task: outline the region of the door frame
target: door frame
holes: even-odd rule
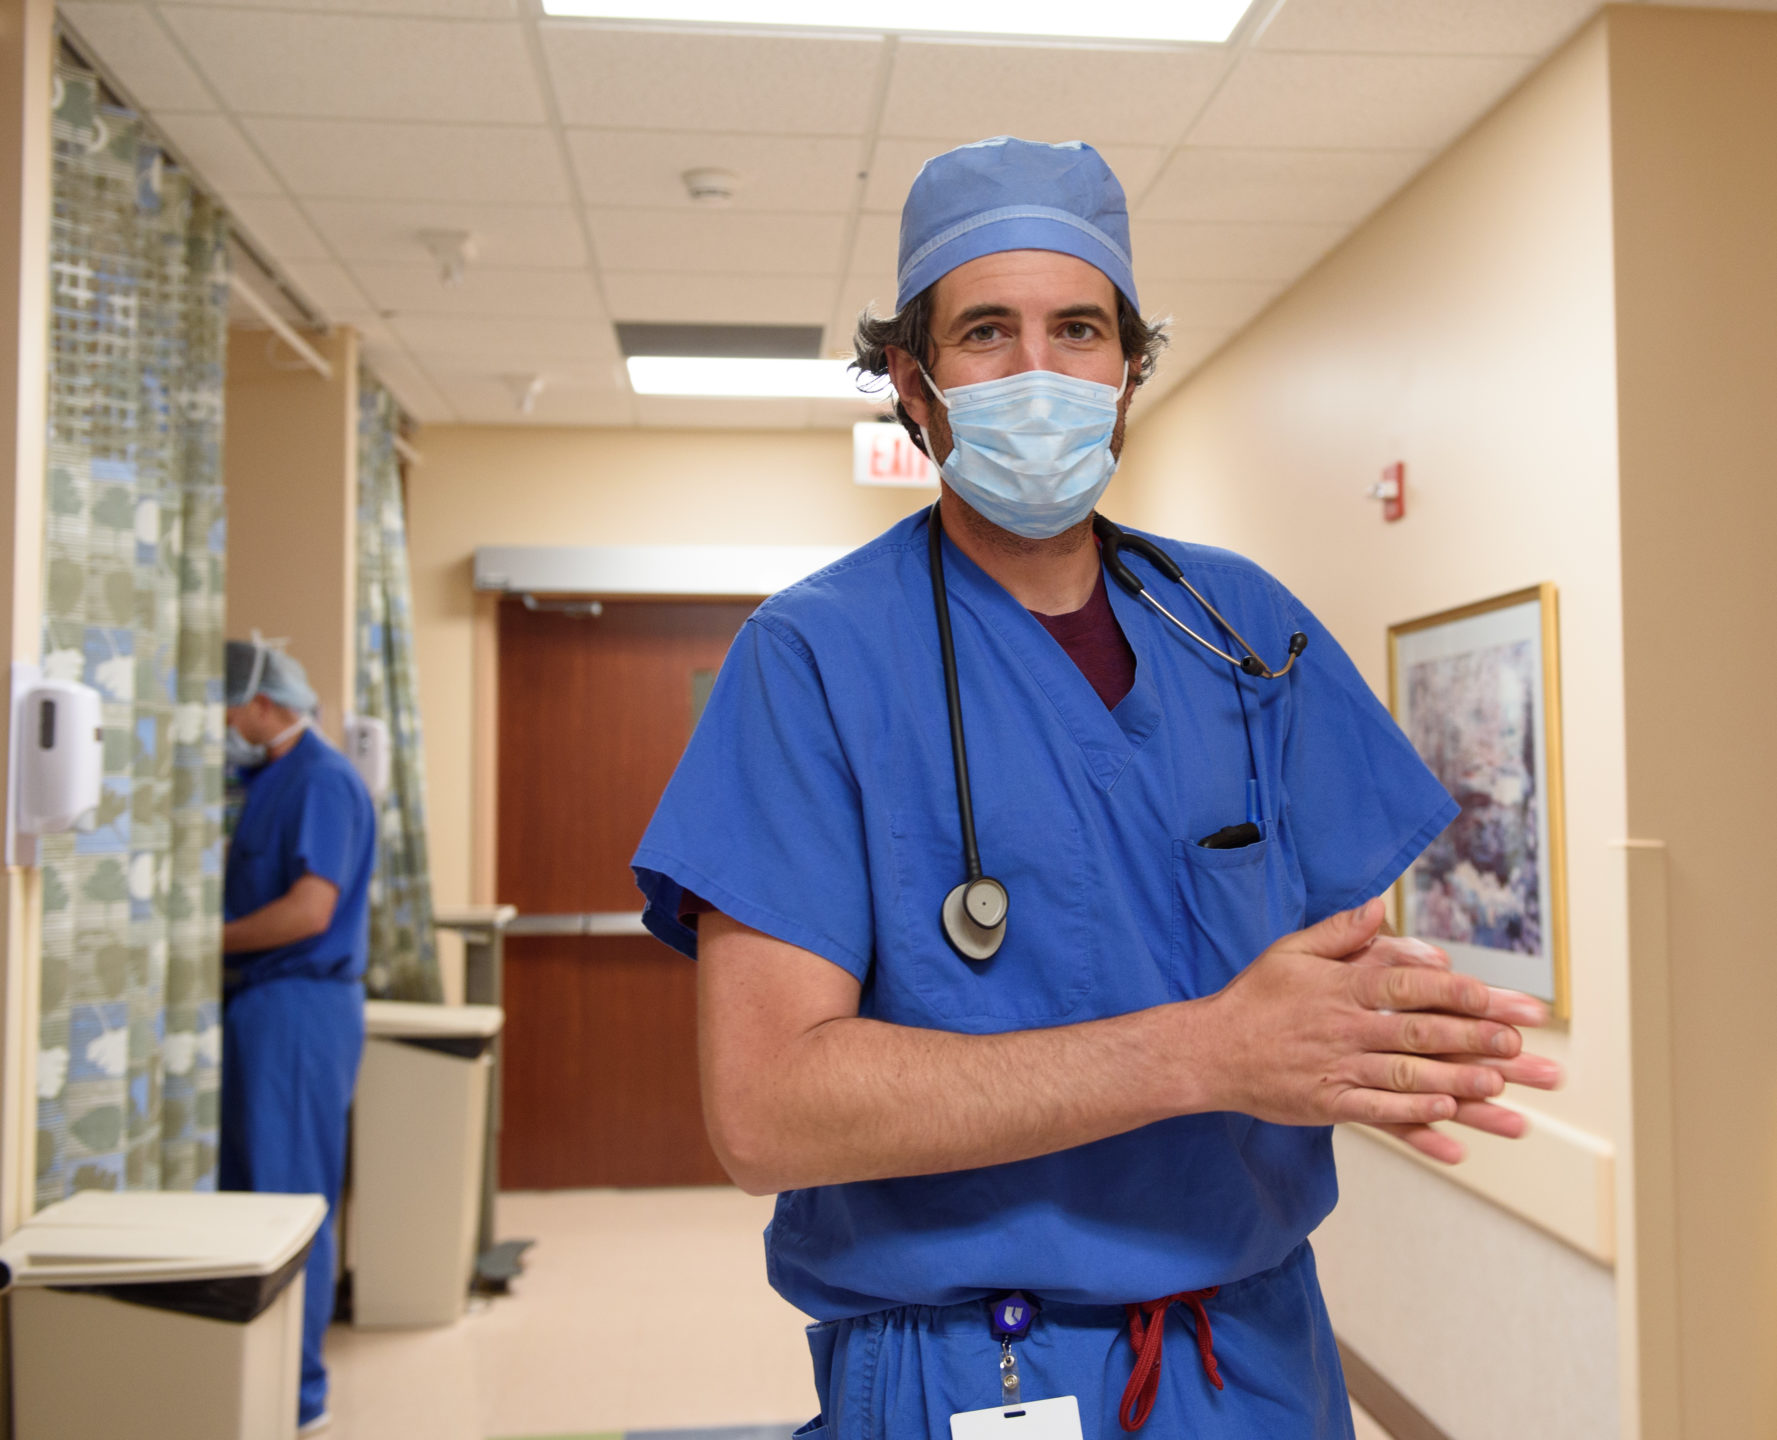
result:
[[[473,904],[496,904],[498,788],[499,606],[506,599],[528,594],[555,599],[665,602],[758,601],[845,555],[846,547],[808,546],[648,546],[594,547],[478,546],[473,566],[474,610],[472,678],[471,887]]]

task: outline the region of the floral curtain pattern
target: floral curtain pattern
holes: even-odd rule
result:
[[[220,1028],[221,775],[224,524],[221,460],[227,269],[224,217],[183,175],[169,168],[138,116],[107,103],[94,77],[64,65],[55,76],[51,347],[43,663],[45,674],[93,685],[102,695],[104,782],[95,828],[40,841],[43,897],[37,1183],[39,1205],[83,1188],[212,1189],[216,1178]]]
[[[444,998],[435,944],[426,830],[423,758],[411,610],[411,593],[400,468],[394,445],[399,414],[392,396],[367,373],[360,376],[358,443],[359,504],[355,704],[358,715],[381,719],[390,727],[391,787],[379,807],[378,857],[371,892],[371,935],[366,989],[372,997],[430,1002]]]

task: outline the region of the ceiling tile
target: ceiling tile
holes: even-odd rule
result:
[[[491,425],[566,425],[629,426],[635,424],[635,397],[622,391],[597,389],[564,381],[549,381],[537,396],[530,414],[522,413],[512,388],[501,379],[475,376],[444,376],[438,382],[461,423]]]
[[[531,372],[572,366],[578,371],[615,371],[619,357],[611,326],[602,320],[584,321],[431,315],[399,315],[390,323],[415,358],[433,373],[496,374],[509,371]]]
[[[615,28],[576,22],[545,22],[539,27],[562,118],[566,124],[620,128],[796,134],[861,135],[869,123],[874,78],[882,50],[881,37],[849,38],[707,34]]]
[[[1280,281],[1186,281],[1159,282],[1142,288],[1143,309],[1147,314],[1170,317],[1174,327],[1182,332],[1217,328],[1231,330],[1247,323],[1287,287]]]
[[[877,316],[886,317],[894,312],[894,287],[892,278],[882,277],[852,276],[845,279],[839,303],[828,318],[825,336],[825,350],[830,356],[850,358],[854,353],[855,332],[860,313],[867,307]],[[887,401],[878,400],[878,407],[886,407]]]
[[[223,115],[155,111],[155,123],[207,185],[232,199],[238,196],[270,196],[282,194],[282,186],[253,149],[234,121]]]
[[[541,123],[545,114],[519,24],[189,8],[168,10],[166,18],[231,108],[240,113],[346,119],[429,120],[463,123]]]
[[[1189,134],[1191,145],[1321,149],[1442,149],[1524,76],[1532,62],[1526,57],[1406,57],[1255,53],[1246,55]]]
[[[387,351],[399,351],[399,340],[386,319],[372,309],[342,309],[329,316],[334,324],[349,326],[357,332],[364,347],[378,346]]]
[[[875,275],[854,273],[845,278],[840,295],[839,311],[854,323],[858,314],[868,305],[877,315],[885,317],[894,313],[896,297],[895,279],[892,274]]]
[[[741,211],[590,210],[588,216],[600,265],[610,270],[697,271],[710,273],[807,275],[838,272],[844,229],[844,217],[819,215],[748,214]]]
[[[482,19],[501,19],[515,17],[520,11],[516,0],[371,0],[367,3],[363,0],[227,0],[232,8],[251,9],[272,9],[318,13],[363,13],[366,9],[389,15],[412,15],[430,18]],[[167,7],[183,7],[192,5],[211,6],[216,0],[158,0]]]
[[[368,341],[360,352],[364,363],[394,394],[401,407],[413,418],[424,423],[449,423],[457,418],[452,407],[437,385],[396,346],[378,341]]]
[[[739,181],[731,208],[735,210],[845,213],[851,209],[858,189],[860,142],[852,138],[763,136],[623,130],[573,130],[567,135],[586,203],[601,207],[650,207],[708,211],[691,200],[682,177],[688,169],[707,167],[729,170]]]
[[[896,276],[899,244],[899,216],[887,214],[866,214],[859,217],[848,265],[850,273]]]
[[[472,262],[459,285],[445,286],[436,270],[410,265],[356,264],[352,272],[377,309],[401,314],[473,315],[597,320],[604,313],[590,274],[584,271],[555,271],[535,269],[494,270]]]
[[[686,429],[712,428],[735,429],[805,429],[810,421],[811,402],[805,400],[747,399],[718,399],[670,396],[637,396],[634,401],[639,424],[648,428]]]
[[[92,49],[139,104],[150,109],[215,110],[216,99],[145,5],[73,2],[56,6],[57,16],[66,20],[77,37]]]
[[[332,261],[284,261],[282,267],[288,277],[305,298],[331,318],[336,318],[343,312],[364,310],[368,302],[362,291],[344,268]]]
[[[1540,55],[1555,47],[1598,8],[1597,0],[1290,0],[1267,27],[1258,43],[1261,49],[1386,54]]]
[[[1351,224],[1363,219],[1410,178],[1431,156],[1426,152],[1325,152],[1278,150],[1239,150],[1186,147],[1176,152],[1137,212],[1145,220],[1269,221],[1303,223],[1329,222]]]
[[[1347,226],[1330,224],[1304,225],[1171,222],[1137,222],[1133,227],[1132,240],[1138,285],[1177,279],[1214,280],[1293,280],[1348,234]]]
[[[280,261],[319,261],[333,258],[323,240],[310,225],[296,205],[284,198],[259,196],[233,196],[228,198],[228,207],[233,218],[261,248]]]
[[[864,201],[865,210],[898,215],[921,165],[930,158],[978,137],[939,139],[884,138],[877,142],[870,166]],[[1141,194],[1157,173],[1167,153],[1163,147],[1110,144],[1096,147],[1118,178],[1131,200]],[[1056,140],[1070,137],[1039,132],[1026,138]]]
[[[606,302],[614,320],[739,324],[821,324],[827,319],[837,284],[833,277],[778,276],[611,271],[602,276]]]
[[[1104,143],[1171,144],[1208,97],[1225,62],[1222,52],[1198,49],[1078,48],[916,40],[900,41],[879,129],[884,135],[983,138],[1005,134]]]
[[[313,200],[305,206],[315,225],[343,259],[431,267],[435,264],[418,237],[427,230],[462,230],[471,233],[477,249],[476,264],[492,267],[576,268],[586,264],[586,247],[577,214],[571,207],[522,207],[477,205],[460,202],[394,202]]]
[[[555,143],[546,129],[257,118],[244,121],[247,131],[293,191],[305,198],[543,203],[565,201],[568,191]]]

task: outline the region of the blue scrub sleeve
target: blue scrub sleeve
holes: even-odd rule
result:
[[[1286,604],[1292,627],[1309,635],[1309,645],[1291,676],[1292,721],[1283,756],[1283,783],[1306,892],[1307,925],[1384,893],[1420,853],[1458,816],[1459,807],[1425,764],[1330,632],[1291,596]]]
[[[299,792],[293,852],[297,871],[327,880],[342,891],[347,888],[359,850],[358,817],[359,804],[348,777],[321,771],[312,773]]]
[[[873,952],[873,916],[859,788],[836,729],[817,663],[796,637],[756,615],[743,626],[722,666],[703,715],[642,840],[632,867],[646,899],[644,922],[655,936],[695,959],[697,932],[679,920],[680,897],[686,889],[743,924],[824,957],[863,981]]]

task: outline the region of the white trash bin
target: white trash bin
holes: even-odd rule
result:
[[[487,1124],[491,1047],[504,1019],[500,1006],[366,1001],[366,1044],[354,1102],[347,1254],[351,1283],[353,1325],[367,1329],[448,1325],[463,1314],[474,1266]]]
[[[42,1210],[0,1245],[0,1265],[9,1273],[15,1440],[65,1440],[78,1436],[127,1436],[134,1440],[290,1440],[297,1428],[305,1260],[327,1206],[320,1195],[85,1191]]]

